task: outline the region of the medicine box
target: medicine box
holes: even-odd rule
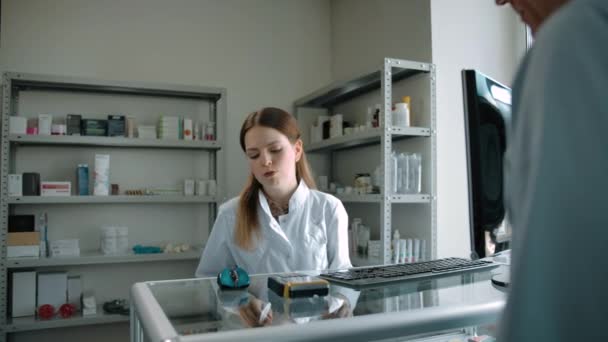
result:
[[[40,245],[21,245],[19,246],[7,246],[7,258],[19,258],[23,257],[32,258],[38,258],[40,255]]]
[[[68,303],[73,304],[78,311],[81,309],[82,289],[82,281],[81,277],[77,275],[68,276],[68,283],[67,287],[68,297]]]
[[[71,182],[52,182],[41,182],[41,196],[71,196]]]
[[[106,136],[107,130],[107,120],[89,119],[83,119],[81,122],[81,134],[87,136]]]
[[[27,130],[27,118],[23,117],[15,116],[10,116],[9,119],[9,130],[10,134],[26,134]]]
[[[46,114],[39,114],[38,117],[38,134],[41,135],[51,135],[52,115]]]
[[[77,114],[68,114],[66,118],[67,134],[68,135],[80,135],[81,133],[81,122],[82,118],[81,115]]]
[[[121,115],[108,115],[107,126],[107,136],[117,136],[124,137],[125,135],[125,116]]]
[[[7,246],[21,246],[38,245],[40,240],[40,233],[36,231],[34,232],[9,232],[7,235]]]
[[[35,215],[9,215],[8,224],[8,232],[33,232],[35,229]]]
[[[23,181],[22,174],[9,174],[8,177],[8,195],[11,196],[22,196],[23,194],[22,190],[23,188]]]
[[[43,273],[38,273],[37,278],[37,297],[36,306],[38,307],[45,304],[49,304],[56,308],[58,308],[67,302],[67,272],[45,272]]]
[[[12,274],[11,309],[11,313],[12,317],[34,316],[36,309],[36,272],[32,271],[25,272],[15,272]]]

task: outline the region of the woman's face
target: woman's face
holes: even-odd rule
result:
[[[296,179],[296,163],[301,158],[302,152],[302,142],[298,139],[295,144],[291,144],[288,138],[279,131],[272,128],[260,126],[255,126],[248,130],[244,138],[246,153],[251,171],[255,177],[263,186],[265,190],[286,188],[297,184]]]

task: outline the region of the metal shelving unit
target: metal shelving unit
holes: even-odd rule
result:
[[[364,195],[350,194],[333,194],[343,202],[352,203],[380,203],[383,199],[382,195],[378,194],[368,194]],[[417,194],[415,195],[391,195],[389,200],[393,203],[431,203],[431,196],[426,194]]]
[[[156,206],[165,205],[195,204],[194,208],[206,208],[207,219],[197,212],[196,224],[191,228],[198,230],[208,221],[209,230],[215,219],[217,205],[223,197],[225,186],[224,156],[221,152],[225,129],[227,94],[226,88],[189,86],[135,82],[114,81],[9,72],[3,73],[0,152],[1,156],[0,183],[0,330],[0,341],[6,340],[8,333],[45,329],[120,322],[128,322],[129,316],[106,315],[100,306],[97,315],[75,317],[68,319],[39,320],[34,317],[7,318],[8,288],[8,272],[26,268],[40,269],[62,267],[92,267],[96,265],[113,264],[125,265],[147,263],[194,262],[200,257],[200,249],[196,248],[184,253],[166,254],[106,256],[96,252],[83,253],[78,257],[27,259],[29,258],[7,259],[6,252],[9,214],[22,213],[33,208],[57,208],[61,213],[103,211],[136,204],[137,210],[160,211]],[[22,153],[43,148],[45,154],[61,153],[70,155],[63,162],[76,163],[92,151],[104,153],[117,153],[132,170],[137,170],[139,158],[132,158],[133,154],[144,153],[150,158],[154,155],[163,154],[158,162],[165,168],[174,168],[169,158],[175,155],[180,160],[189,160],[185,153],[200,157],[202,161],[197,161],[196,170],[203,170],[208,179],[216,179],[217,191],[215,196],[154,195],[138,196],[84,196],[52,197],[32,196],[8,197],[8,174],[18,172],[20,163],[31,156],[23,157]],[[138,116],[142,123],[153,124],[163,112],[161,108],[170,114],[181,115],[188,113],[215,123],[215,141],[195,141],[86,136],[52,136],[9,134],[9,116],[21,115],[31,118],[33,114],[59,112],[64,114],[76,112],[87,113],[112,112],[98,109],[104,106],[124,110]],[[26,160],[28,171],[36,171],[32,165],[56,169],[55,175],[65,175],[66,166],[59,162],[48,165]],[[149,177],[144,168],[132,177]],[[99,234],[97,232],[75,230],[80,234]],[[138,108],[134,114],[123,108]],[[121,209],[122,216],[130,211]],[[187,207],[179,210],[197,210]],[[62,106],[73,109],[61,110]],[[186,169],[182,174],[194,170]],[[32,104],[32,98],[39,102]],[[114,217],[114,211],[107,216]]]
[[[143,148],[163,148],[186,149],[219,150],[221,145],[216,141],[196,141],[174,140],[145,139],[114,137],[78,136],[47,136],[10,134],[8,140],[12,143],[20,145],[56,145],[79,146],[97,146],[120,147]]]
[[[367,194],[363,195],[353,194],[332,194],[343,202],[356,203],[380,203],[383,197],[379,194]]]
[[[153,262],[172,261],[198,260],[202,251],[199,247],[187,252],[177,253],[138,254],[133,254],[110,256],[104,255],[98,251],[83,252],[80,257],[34,258],[7,258],[7,268],[11,269],[28,268],[54,267],[61,266],[73,266],[109,264]]]
[[[60,328],[64,328],[80,326],[105,324],[116,323],[124,323],[129,322],[129,316],[116,314],[105,314],[101,305],[97,307],[97,314],[84,316],[80,314],[66,319],[55,317],[51,319],[45,320],[40,319],[33,316],[16,318],[9,319],[3,327],[4,332],[11,333],[47,329]]]
[[[312,143],[305,148],[306,152],[315,152],[332,151],[351,148],[360,147],[376,144],[380,142],[383,133],[381,128],[375,128],[367,131],[355,133],[345,136],[327,139],[320,142]],[[392,137],[394,140],[431,135],[429,128],[415,127],[399,128],[395,127],[391,129]]]
[[[379,89],[384,81],[385,70],[382,67],[377,70],[346,80],[342,80],[334,82],[311,93],[295,101],[295,107],[306,107],[329,108],[371,91]],[[424,63],[393,59],[385,59],[394,61],[401,69],[394,72],[390,70],[390,75],[387,75],[391,82],[396,82],[417,75],[417,74],[430,72],[432,65]]]
[[[127,195],[116,195],[112,196],[47,196],[34,196],[8,197],[8,204],[43,204],[47,205],[60,204],[106,204],[129,203],[210,203],[217,203],[216,196],[195,196],[173,195],[147,195],[143,196]]]
[[[393,227],[399,228],[392,220],[394,205],[416,205],[406,210],[397,210],[410,213],[418,210],[421,214],[416,217],[417,225],[423,224],[418,233],[422,231],[429,241],[426,257],[436,258],[436,135],[435,68],[433,64],[389,58],[385,58],[378,70],[350,79],[335,82],[295,101],[295,111],[299,122],[306,131],[306,124],[311,124],[317,116],[340,112],[345,108],[354,109],[360,113],[364,111],[361,98],[369,102],[370,94],[377,92],[376,102],[381,103],[381,126],[350,134],[313,143],[305,142],[305,151],[326,156],[324,167],[329,170],[330,181],[335,178],[340,166],[336,164],[336,155],[346,150],[358,149],[372,145],[380,147],[380,164],[382,170],[391,170],[390,162],[394,144],[399,141],[417,139],[414,146],[425,151],[427,167],[423,171],[423,176],[427,183],[423,190],[424,194],[406,195],[387,193],[364,195],[335,195],[346,203],[370,203],[379,204],[380,210],[379,234],[383,248],[383,254],[381,258],[363,257],[351,254],[351,261],[356,265],[388,264],[391,260],[391,239]],[[420,82],[416,94],[420,101],[425,101],[425,110],[416,114],[424,116],[425,125],[421,127],[392,127],[391,108],[393,100],[393,85],[397,83]],[[382,176],[381,189],[390,189],[390,180],[384,172]],[[351,168],[357,163],[351,163]]]

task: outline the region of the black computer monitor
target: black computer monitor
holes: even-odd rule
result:
[[[507,142],[507,131],[511,118],[511,89],[475,70],[462,70],[464,101],[464,109],[469,201],[471,249],[471,257],[475,259],[488,256],[508,248],[511,229],[506,219],[503,197],[503,163]]]

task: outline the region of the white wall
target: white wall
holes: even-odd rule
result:
[[[379,66],[383,57],[393,57],[435,63],[437,70],[437,114],[438,144],[437,152],[438,236],[438,257],[455,256],[468,256],[470,251],[469,230],[468,200],[462,95],[460,72],[463,68],[476,68],[509,86],[525,47],[523,25],[509,7],[497,7],[493,1],[481,0],[331,0],[331,41],[332,75],[334,80],[346,78],[366,72]]]
[[[332,74],[334,81],[365,73],[382,66],[383,58],[389,57],[406,59],[425,62],[431,62],[431,56],[430,6],[428,0],[331,0],[331,44]]]
[[[438,257],[457,256],[468,256],[470,251],[468,200],[462,92],[460,71],[465,68],[477,69],[506,85],[510,85],[521,55],[525,49],[524,26],[509,7],[497,7],[493,1],[481,0],[431,0],[432,39],[432,61],[436,66],[438,153]]]
[[[263,106],[278,106],[291,110],[294,99],[330,82],[330,5],[328,0],[128,0],[25,0],[1,0],[0,72],[15,71],[85,77],[91,78],[225,87],[228,91],[228,111],[225,155],[229,197],[239,193],[247,173],[246,162],[238,144],[238,135],[244,115]],[[128,326],[114,324],[21,333],[14,336],[15,341],[83,341],[128,341]]]
[[[228,195],[233,196],[239,192],[246,176],[246,164],[238,143],[238,132],[245,115],[263,106],[277,106],[291,110],[293,100],[330,81],[330,6],[328,0],[208,0],[204,1],[186,0],[167,1],[161,0],[100,1],[90,0],[2,0],[0,72],[15,71],[87,77],[103,79],[140,81],[226,87],[228,91],[228,109],[226,153],[227,163]]]

